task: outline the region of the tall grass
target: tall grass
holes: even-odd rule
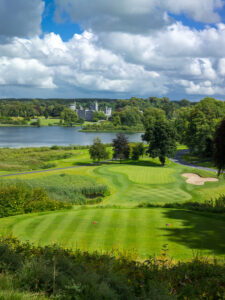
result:
[[[15,184],[19,185],[28,184],[33,188],[40,188],[46,191],[49,198],[52,199],[73,204],[83,205],[88,203],[88,199],[94,199],[92,198],[102,197],[109,193],[108,187],[106,185],[99,183],[93,178],[89,176],[79,175],[68,175],[63,173],[58,175],[52,175],[38,178],[30,179],[26,180],[26,181],[18,179],[17,180],[11,179],[5,180],[7,179],[2,180],[2,184],[12,185]]]

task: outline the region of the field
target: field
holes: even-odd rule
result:
[[[70,247],[93,251],[97,249],[110,251],[112,248],[127,249],[132,249],[142,258],[146,258],[150,255],[159,255],[163,245],[168,244],[169,255],[177,259],[186,259],[192,257],[194,253],[210,255],[209,254],[221,255],[225,253],[224,233],[225,227],[225,220],[217,217],[191,213],[184,210],[160,209],[128,209],[94,208],[92,209],[77,209],[72,211],[40,214],[13,217],[4,219],[0,224],[2,231],[9,229],[19,238],[24,241],[29,240],[39,245],[50,244],[54,242],[58,243],[64,247]],[[165,224],[170,224],[169,228]]]
[[[138,208],[137,206],[144,203],[160,204],[189,201],[203,201],[225,193],[225,180],[221,179],[217,182],[209,182],[202,186],[189,185],[181,175],[186,172],[193,172],[205,177],[216,176],[215,173],[200,171],[172,163],[168,160],[166,167],[161,167],[158,161],[144,158],[139,162],[128,161],[122,164],[111,162],[97,166],[89,166],[59,171],[13,176],[6,179],[2,178],[2,182],[17,181],[25,182],[37,186],[42,186],[48,191],[53,188],[58,192],[50,194],[52,198],[64,195],[66,191],[73,187],[104,185],[109,186],[110,194],[98,205],[74,206],[73,210],[8,217],[0,220],[0,232],[15,235],[24,241],[29,240],[37,244],[44,245],[56,242],[65,247],[75,247],[85,250],[96,250],[105,251],[115,248],[131,250],[141,258],[146,258],[150,255],[159,255],[164,245],[168,245],[169,254],[176,259],[188,259],[197,253],[220,256],[225,256],[225,244],[224,240],[225,224],[225,219],[223,215],[192,212],[182,209],[148,208]],[[73,156],[59,160],[52,161],[58,166],[66,166],[77,165],[89,161],[87,149],[71,151]]]

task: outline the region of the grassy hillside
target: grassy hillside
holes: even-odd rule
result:
[[[77,188],[90,185],[105,185],[109,187],[110,193],[100,205],[88,206],[88,208],[75,206],[72,211],[48,213],[11,217],[0,220],[0,233],[11,233],[23,240],[29,240],[37,244],[45,245],[55,242],[67,247],[74,247],[92,251],[96,250],[105,251],[112,248],[133,249],[142,258],[146,258],[150,255],[159,254],[164,244],[168,244],[170,255],[177,259],[187,259],[193,257],[193,251],[199,251],[206,255],[225,255],[225,246],[223,236],[225,228],[225,220],[224,215],[206,214],[192,212],[182,209],[164,209],[160,208],[144,209],[136,207],[143,203],[163,204],[168,203],[190,201],[204,201],[225,192],[225,180],[221,179],[217,182],[209,182],[202,186],[187,184],[182,174],[186,172],[194,172],[206,177],[211,176],[216,176],[215,173],[200,171],[178,165],[168,161],[166,167],[161,167],[157,160],[144,159],[135,163],[128,161],[122,164],[114,162],[98,166],[89,166],[61,171],[53,171],[46,173],[29,174],[20,176],[14,176],[7,179],[0,179],[8,182],[17,180],[28,183],[34,186],[40,186],[48,191],[55,191],[50,193],[51,197],[63,200],[65,193],[69,194],[71,188]],[[87,154],[81,154],[82,159],[87,159]],[[65,163],[68,159],[72,164],[73,157],[65,159]],[[78,154],[76,163],[80,163]]]

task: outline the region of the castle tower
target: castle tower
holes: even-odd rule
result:
[[[96,100],[93,104],[92,102],[91,109],[93,111],[98,111],[99,110],[98,103]]]
[[[76,111],[76,100],[73,105],[72,103],[69,107],[71,109],[74,111]]]

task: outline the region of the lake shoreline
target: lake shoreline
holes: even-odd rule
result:
[[[78,145],[85,146],[92,145],[95,138],[99,137],[103,143],[107,144],[112,143],[112,141],[116,136],[117,132],[95,132],[79,131],[83,128],[80,126],[73,127],[57,126],[43,126],[39,127],[35,126],[7,126],[1,127],[0,125],[0,148],[10,148],[45,147],[50,147],[56,145],[63,146]],[[141,142],[142,138],[141,137],[142,133],[136,133],[124,132],[130,142]]]

